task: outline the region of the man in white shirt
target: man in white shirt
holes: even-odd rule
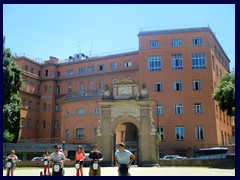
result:
[[[130,151],[125,149],[125,147],[124,143],[120,143],[118,144],[117,145],[117,152],[116,150],[115,155],[116,165],[119,166],[119,175],[126,175],[128,174],[128,170],[130,167],[132,162],[134,161],[135,157]]]
[[[49,158],[50,162],[56,163],[60,163],[61,167],[60,173],[62,173],[63,169],[63,162],[67,160],[66,159],[65,155],[61,152],[60,152],[59,148],[60,149],[58,145],[55,145],[54,147],[54,151],[50,156]]]

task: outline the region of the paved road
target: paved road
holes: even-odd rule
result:
[[[132,176],[235,176],[235,169],[219,169],[215,168],[195,167],[140,167],[132,166],[130,170],[131,177]],[[30,169],[24,168],[17,168],[14,172],[14,176],[40,176],[40,171],[44,170],[41,168],[28,168]],[[104,176],[116,176],[118,175],[117,171],[117,167],[102,167],[101,171],[101,175]],[[65,176],[75,176],[76,172],[75,168],[65,168]],[[88,176],[88,174],[89,168],[85,166],[83,170],[84,176]],[[3,176],[7,175],[6,174],[6,170],[3,171]]]

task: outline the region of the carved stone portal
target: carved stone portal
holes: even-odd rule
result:
[[[105,89],[110,93],[105,93],[101,101],[96,102],[101,108],[101,116],[99,122],[99,126],[97,130],[96,142],[103,154],[105,163],[110,165],[114,164],[115,143],[119,143],[115,139],[117,126],[124,123],[130,123],[136,126],[137,130],[137,146],[136,151],[137,157],[136,161],[138,166],[142,166],[156,164],[158,163],[158,150],[156,134],[156,129],[153,125],[152,111],[152,107],[155,103],[154,99],[149,99],[145,89],[145,95],[140,94],[139,84],[134,80],[130,78],[118,79],[109,89]]]

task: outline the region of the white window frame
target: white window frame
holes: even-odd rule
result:
[[[192,38],[192,44],[195,45],[201,45],[202,43],[202,38]]]
[[[172,70],[179,70],[183,69],[183,67],[182,54],[172,54]]]
[[[161,92],[162,90],[162,82],[155,82],[155,92]]]
[[[182,82],[180,81],[174,81],[174,91],[182,91]]]
[[[200,103],[195,103],[194,106],[194,110],[195,114],[202,114],[202,104]]]
[[[85,135],[84,128],[77,128],[76,131],[76,139],[81,139],[85,138]]]
[[[181,104],[175,104],[174,108],[175,110],[175,115],[179,115],[183,114],[183,105]]]
[[[157,104],[156,107],[156,115],[162,115],[163,113],[163,105],[161,104]]]
[[[204,126],[196,126],[195,129],[195,134],[196,140],[204,140]]]
[[[200,84],[201,86],[200,81],[200,80],[193,80],[193,90],[200,90],[201,88]],[[198,87],[198,88],[197,89],[197,87]]]
[[[175,139],[178,140],[185,140],[185,131],[184,133],[185,130],[183,126],[178,126],[176,127],[175,128]],[[178,136],[179,134],[179,138]]]
[[[162,69],[162,57],[160,56],[149,56],[148,59],[148,70],[149,72],[154,71],[161,71]]]
[[[67,72],[67,76],[69,76],[73,75],[73,70],[72,69],[68,69]]]
[[[76,109],[76,115],[84,115],[85,113],[85,109],[81,108],[77,108],[79,109]]]
[[[115,63],[111,63],[111,69],[118,69],[118,62],[113,62]]]
[[[192,54],[192,69],[205,69],[206,67],[206,57],[204,53],[200,53],[198,54]]]
[[[124,66],[127,67],[132,67],[132,61],[130,60],[128,60],[124,62]]]
[[[149,41],[149,47],[152,48],[158,48],[159,46],[159,41],[157,40],[153,40]]]
[[[171,44],[173,47],[180,46],[181,46],[181,39],[172,39]]]

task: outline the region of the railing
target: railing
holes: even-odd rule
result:
[[[99,90],[95,91],[80,91],[76,93],[69,94],[63,97],[63,100],[68,100],[78,98],[82,99],[91,98],[97,98],[102,97],[103,93],[103,90]]]

